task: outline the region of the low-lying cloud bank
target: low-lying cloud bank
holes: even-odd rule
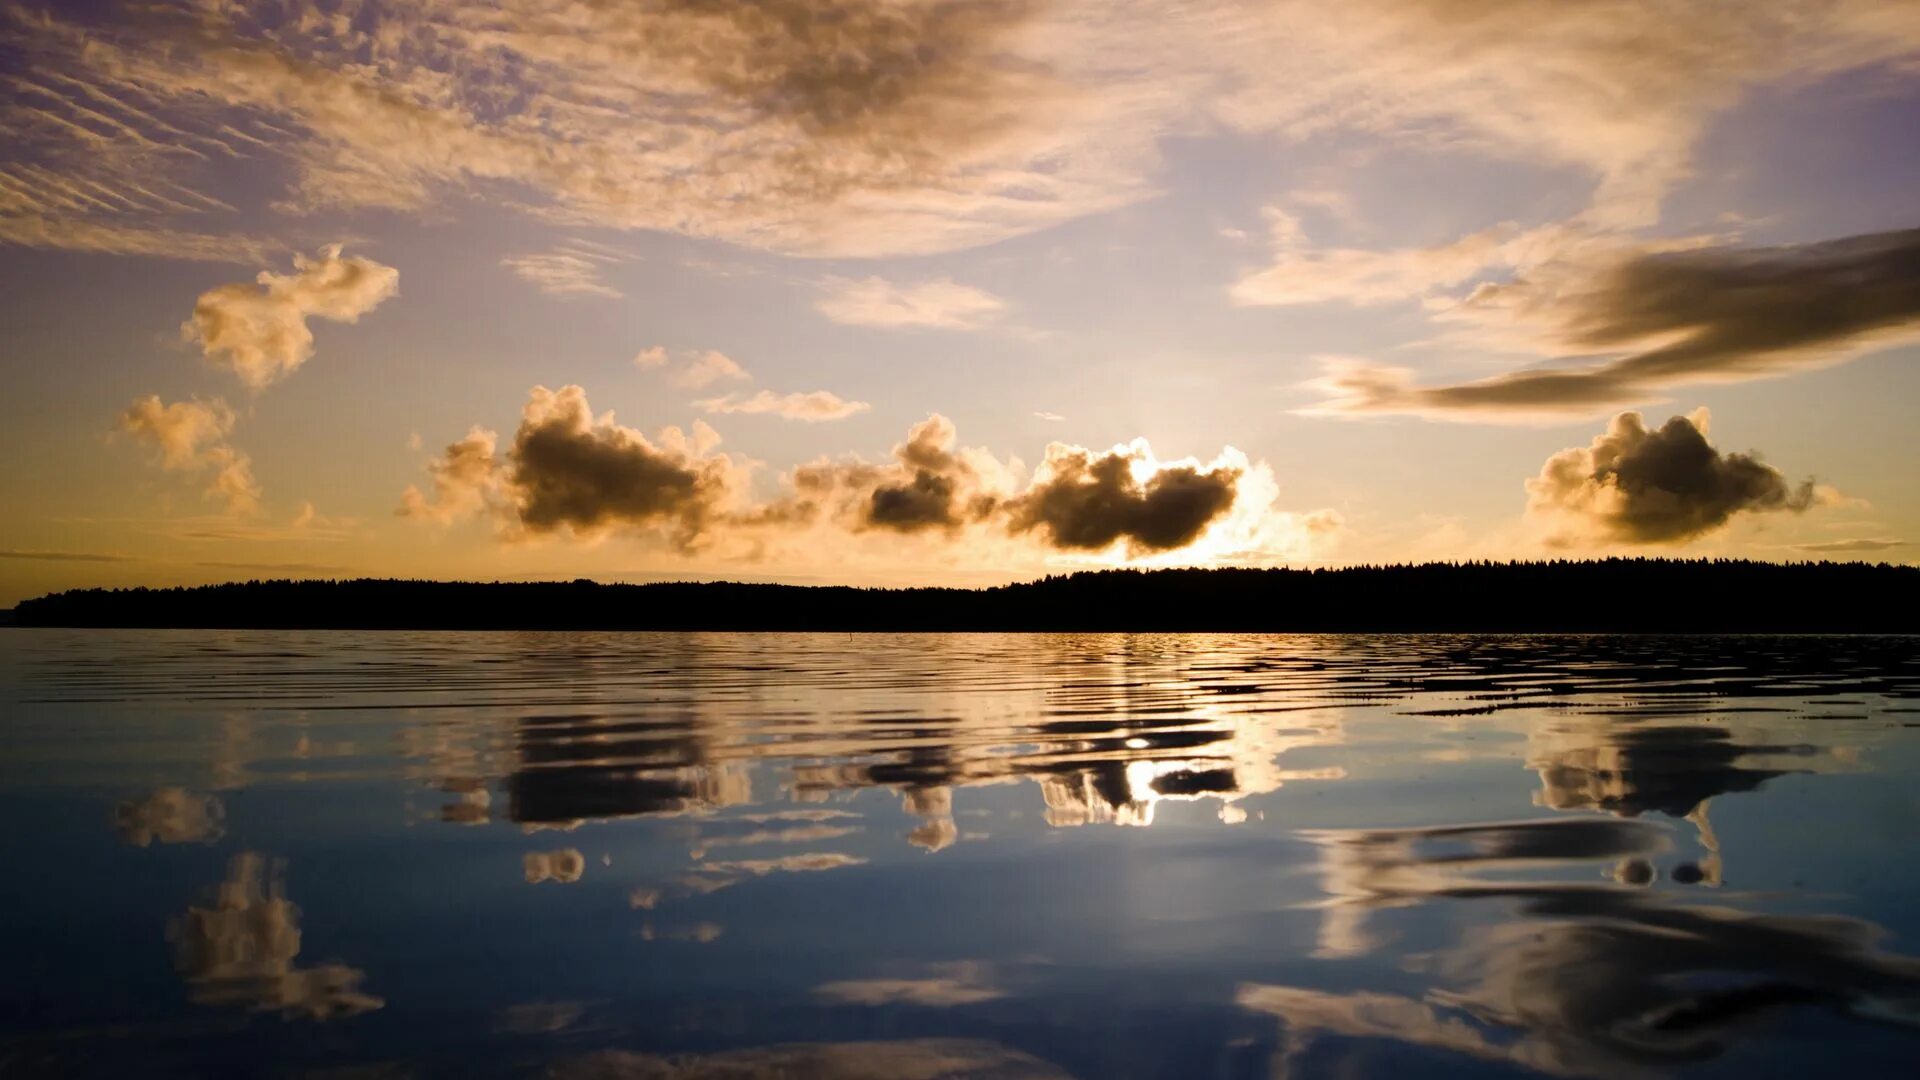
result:
[[[1874,350],[1920,339],[1920,228],[1797,245],[1771,247],[1705,246],[1676,250],[1632,250],[1564,238],[1536,243],[1554,249],[1506,283],[1482,285],[1441,317],[1488,338],[1512,340],[1552,356],[1613,356],[1598,363],[1519,371],[1452,386],[1419,386],[1408,369],[1334,359],[1316,385],[1330,397],[1311,411],[1323,414],[1399,414],[1441,419],[1512,420],[1588,415],[1617,405],[1655,400],[1672,387],[1776,377],[1840,363]]]
[[[478,515],[494,518],[508,540],[556,534],[591,540],[620,531],[663,537],[674,549],[756,557],[773,545],[821,532],[943,545],[982,554],[1018,546],[1028,553],[1075,553],[1133,559],[1170,555],[1246,559],[1298,557],[1337,534],[1342,523],[1332,510],[1294,516],[1273,509],[1278,490],[1269,468],[1229,446],[1212,460],[1161,461],[1143,439],[1101,451],[1054,442],[1031,473],[1017,460],[960,444],[953,422],[937,414],[917,423],[882,463],[851,457],[802,464],[783,475],[778,496],[755,500],[751,490],[751,463],[718,452],[719,435],[703,423],[664,430],[656,440],[591,411],[584,389],[571,385],[558,391],[534,387],[512,442],[502,453],[496,433],[477,427],[428,463],[431,492],[412,486],[403,495],[401,515],[438,524]]]
[[[1737,514],[1782,511],[1800,513],[1832,495],[1809,480],[1792,485],[1781,472],[1750,453],[1723,453],[1707,441],[1709,413],[1703,408],[1687,416],[1674,416],[1657,429],[1648,430],[1639,412],[1620,413],[1588,447],[1566,449],[1552,456],[1527,484],[1530,514],[1550,525],[1549,543],[1560,545],[1681,543],[1719,530]]]

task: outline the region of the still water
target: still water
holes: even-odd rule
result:
[[[523,634],[47,631],[0,630],[0,1076],[1106,1077],[1796,1075],[1913,1075],[1920,1036],[1920,640],[1855,638]]]

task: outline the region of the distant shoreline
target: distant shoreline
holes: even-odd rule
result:
[[[1337,632],[1920,633],[1920,567],[1858,563],[1775,563],[1733,560],[1610,559],[1606,560],[1350,567],[1333,569],[1205,569],[1083,572],[999,587],[882,589],[730,583],[456,582],[386,580],[276,580],[164,589],[73,590],[23,602],[12,611],[11,625],[33,627],[273,629],[1141,632]]]

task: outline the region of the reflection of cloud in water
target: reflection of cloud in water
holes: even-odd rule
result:
[[[693,892],[705,894],[721,890],[751,879],[778,873],[819,872],[864,864],[867,859],[838,853],[810,853],[771,859],[705,863],[677,879],[679,885]]]
[[[572,1001],[536,1001],[507,1006],[496,1014],[493,1026],[495,1031],[518,1035],[544,1035],[566,1030],[578,1022],[585,1013],[585,1003]]]
[[[657,928],[651,922],[643,923],[637,934],[641,940],[650,942],[659,940],[692,942],[699,944],[708,944],[724,936],[724,927],[716,923],[703,921],[684,926],[669,926]]]
[[[140,798],[119,803],[115,811],[115,827],[123,843],[145,848],[153,843],[211,843],[224,835],[224,808],[218,797],[198,795],[178,787],[158,788]]]
[[[440,820],[449,824],[470,825],[488,824],[491,820],[491,793],[484,779],[477,777],[448,777],[438,785],[440,791],[454,796],[454,800],[440,807]]]
[[[816,986],[813,992],[816,996],[838,1003],[874,1006],[900,1004],[932,1008],[964,1006],[1002,998],[1008,992],[994,984],[991,968],[976,962],[935,964],[927,976],[919,978],[883,978],[833,981]]]
[[[516,766],[507,780],[512,819],[523,824],[565,825],[587,820],[699,812],[748,803],[752,800],[751,784],[745,761],[715,761],[696,732],[683,718],[619,719],[583,715],[522,718],[518,726]]]
[[[1352,954],[1376,945],[1358,916],[1369,909],[1412,905],[1439,898],[1506,902],[1518,910],[1471,934],[1463,947],[1439,954],[1433,968],[1460,989],[1430,992],[1424,1001],[1375,993],[1331,994],[1295,987],[1247,984],[1238,995],[1242,1005],[1282,1017],[1295,1050],[1317,1031],[1350,1036],[1392,1038],[1564,1075],[1612,1075],[1650,1065],[1691,1061],[1718,1053],[1751,1022],[1777,1009],[1805,1004],[1920,1022],[1920,961],[1879,952],[1876,926],[1845,918],[1758,914],[1676,902],[1671,893],[1582,880],[1542,880],[1541,872],[1568,865],[1627,864],[1663,846],[1662,829],[1637,822],[1576,818],[1447,828],[1316,833],[1330,916],[1322,928],[1322,954]]]
[[[1700,865],[1676,869],[1681,876],[1713,886],[1720,883],[1722,872],[1719,843],[1708,816],[1709,801],[1720,795],[1758,790],[1767,781],[1792,772],[1833,772],[1850,768],[1845,752],[1774,739],[1744,723],[1736,727],[1698,723],[1641,725],[1613,718],[1574,718],[1545,723],[1528,732],[1527,766],[1539,774],[1542,788],[1533,796],[1536,804],[1567,811],[1596,810],[1631,818],[1652,811],[1692,823],[1706,855]],[[1615,876],[1625,881],[1640,876],[1638,867],[1616,867]]]
[[[736,834],[704,835],[698,838],[689,852],[694,859],[703,859],[713,848],[730,847],[804,844],[839,838],[862,832],[862,826],[814,824],[784,828],[764,828]]]
[[[559,883],[571,883],[579,881],[584,873],[586,862],[583,854],[576,848],[565,848],[547,852],[528,852],[523,857],[523,875],[526,882],[530,884],[552,881]]]
[[[365,973],[337,962],[302,968],[293,963],[301,948],[298,908],[284,897],[280,872],[270,870],[261,855],[249,852],[236,855],[229,863],[227,879],[217,887],[210,906],[195,906],[169,924],[168,935],[174,946],[176,965],[189,984],[193,1000],[201,1004],[280,1012],[283,1016],[328,1019],[379,1009],[385,1002],[358,990]]]
[[[1666,850],[1669,841],[1664,831],[1642,823],[1589,818],[1578,818],[1425,828],[1309,831],[1301,835],[1319,846],[1319,866],[1325,900],[1318,955],[1341,956],[1366,952],[1381,944],[1365,925],[1369,910],[1413,906],[1436,897],[1507,896],[1524,886],[1478,877],[1476,873],[1537,869],[1584,860],[1622,860]],[[1528,885],[1535,891],[1572,886]]]
[[[558,1063],[547,1074],[554,1080],[771,1080],[802,1077],[831,1080],[1069,1080],[1070,1075],[1035,1057],[990,1041],[966,1039],[926,1039],[870,1042],[793,1044],[698,1055],[657,1056],[623,1051],[605,1051]]]

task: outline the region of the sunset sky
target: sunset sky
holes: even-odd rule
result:
[[[867,584],[980,584],[1103,565],[1322,565],[1405,560],[1654,554],[1914,561],[1920,554],[1920,5],[1909,1],[1201,0],[276,0],[0,2],[0,306],[6,391],[0,395],[0,606],[56,588],[303,576],[714,578]]]

